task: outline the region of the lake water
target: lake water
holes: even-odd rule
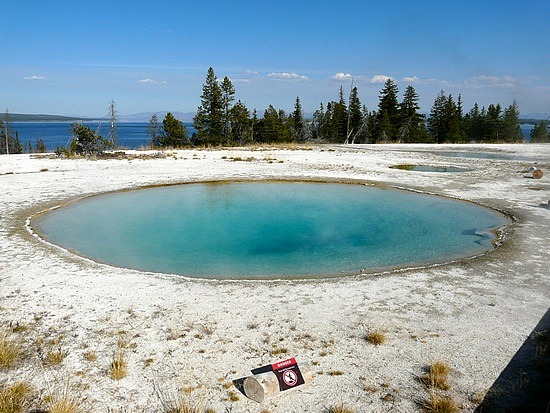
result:
[[[19,138],[22,144],[30,142],[33,148],[35,147],[38,139],[42,139],[46,146],[48,152],[50,152],[61,146],[68,146],[72,138],[70,133],[71,123],[65,122],[12,122],[12,128],[19,133]],[[116,124],[116,134],[121,148],[136,149],[149,146],[151,138],[147,133],[148,122],[120,122]],[[108,137],[110,123],[106,121],[104,122],[84,122],[83,124],[90,127],[94,130],[99,130],[103,137]],[[534,125],[520,125],[523,132],[527,140]],[[193,128],[191,123],[184,123],[188,130],[189,138],[196,130]]]
[[[507,222],[504,216],[494,211],[465,202],[400,190],[383,189],[361,185],[265,182],[261,183],[244,183],[192,184],[137,190],[92,197],[43,215],[31,221],[33,228],[47,240],[86,257],[116,266],[203,278],[259,279],[328,276],[439,262],[479,254],[493,248],[494,235],[491,231]]]
[[[18,132],[20,141],[23,144],[30,142],[32,147],[34,148],[38,139],[42,139],[46,146],[48,152],[50,152],[61,146],[69,146],[72,139],[70,131],[71,127],[71,123],[67,122],[12,122],[12,129]],[[151,137],[147,132],[148,122],[121,122],[116,124],[116,136],[120,147],[130,149],[146,148],[150,146]],[[101,136],[106,138],[109,134],[110,127],[110,123],[106,121],[104,122],[83,122],[82,124],[90,127],[94,130],[98,130]],[[184,123],[188,130],[189,138],[195,130],[190,123]]]

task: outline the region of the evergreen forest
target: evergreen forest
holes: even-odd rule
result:
[[[300,143],[307,142],[348,144],[383,143],[462,143],[473,142],[496,143],[515,143],[525,141],[520,128],[519,109],[515,101],[507,107],[502,107],[499,103],[480,108],[477,103],[468,112],[464,111],[461,95],[454,97],[441,91],[435,99],[428,117],[420,113],[419,96],[413,86],[407,86],[400,101],[398,87],[392,79],[388,79],[380,92],[377,110],[369,110],[359,99],[357,86],[352,88],[348,97],[344,93],[344,89],[340,87],[337,100],[321,104],[310,119],[304,118],[302,106],[298,96],[295,101],[293,110],[290,114],[269,104],[259,119],[256,108],[251,112],[242,101],[236,99],[235,87],[229,78],[225,77],[220,81],[213,69],[209,68],[202,90],[201,103],[196,112],[193,126],[198,131],[189,138],[188,144],[195,146],[235,146],[253,143]],[[548,141],[548,135],[533,140],[540,142]],[[546,131],[546,124],[534,129]],[[164,130],[166,134],[171,135],[171,130]]]

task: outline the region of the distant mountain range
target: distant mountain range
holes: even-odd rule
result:
[[[158,111],[156,112],[144,112],[126,115],[119,115],[117,120],[121,122],[149,122],[152,117],[155,113],[160,123],[169,111]],[[177,119],[183,122],[192,122],[196,112],[179,112],[169,112]]]
[[[29,114],[9,113],[9,118],[10,122],[65,122],[106,120],[106,118],[100,118],[84,116],[70,115],[72,116],[59,115],[37,114]],[[149,122],[154,113],[157,115],[159,122],[162,122],[168,111],[159,111],[157,112],[144,112],[117,116],[117,121],[122,122]],[[195,115],[195,112],[171,112],[174,117],[183,122],[192,122]],[[5,121],[5,115],[0,114],[0,120]]]
[[[96,120],[97,118],[82,117],[76,116],[53,115],[41,114],[27,114],[9,113],[9,121],[12,122],[64,122],[77,121],[92,120]],[[0,121],[6,121],[6,114],[0,114]]]
[[[49,115],[47,114],[24,114],[10,113],[9,118],[11,122],[61,122],[106,120],[106,118],[98,118],[83,116]],[[158,111],[156,112],[142,112],[133,114],[117,115],[117,122],[148,122],[155,113],[160,123],[169,111]],[[550,118],[550,113],[527,113],[520,116],[521,123],[534,123],[538,120],[546,120]],[[170,112],[177,119],[183,122],[192,122],[196,112],[177,112]],[[305,119],[311,119],[313,114],[311,113],[304,113]],[[0,120],[3,121],[5,117],[0,114]],[[258,116],[264,116],[259,111]]]

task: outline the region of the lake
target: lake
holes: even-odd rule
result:
[[[54,151],[57,148],[63,146],[69,146],[72,139],[70,131],[71,127],[71,122],[12,122],[12,129],[18,132],[20,141],[23,145],[29,141],[34,149],[39,138],[43,140],[48,152]],[[132,149],[145,148],[150,145],[151,138],[147,131],[148,122],[120,122],[116,124],[116,137],[121,148]],[[83,125],[88,126],[94,130],[99,130],[100,135],[106,138],[109,134],[110,122],[106,121],[102,122],[82,122]],[[189,138],[195,131],[191,123],[183,123],[187,127]]]
[[[61,146],[69,146],[72,138],[70,133],[71,123],[67,122],[12,122],[12,128],[19,133],[20,143],[25,144],[29,141],[34,149],[38,139],[42,139],[48,151],[50,152]],[[149,147],[151,139],[147,132],[148,122],[120,122],[116,124],[116,135],[121,148],[134,149]],[[107,120],[103,122],[83,122],[84,125],[90,127],[94,130],[98,130],[103,137],[108,137],[110,124]],[[522,124],[520,128],[528,141],[533,125],[529,124]],[[196,130],[193,128],[192,123],[183,123],[187,127],[189,138]]]

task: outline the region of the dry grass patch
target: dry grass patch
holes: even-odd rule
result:
[[[426,372],[420,379],[420,381],[429,387],[436,388],[443,390],[448,390],[450,387],[447,382],[449,375],[451,371],[451,367],[447,363],[438,361],[431,364],[426,368]]]
[[[50,365],[57,365],[61,363],[65,358],[68,354],[67,350],[66,352],[60,345],[60,347],[54,348],[49,349],[44,356],[44,363]]]
[[[354,410],[350,408],[346,407],[342,404],[335,406],[326,409],[325,413],[354,413]]]
[[[371,344],[376,345],[381,345],[386,343],[387,341],[387,336],[385,332],[380,330],[371,330],[369,331],[363,335],[364,340]]]
[[[440,396],[436,394],[431,394],[429,398],[421,402],[420,406],[425,413],[455,413],[459,411],[456,402],[452,398],[448,397]]]
[[[81,407],[80,402],[73,398],[67,395],[57,398],[52,399],[48,404],[48,413],[82,413],[85,411]]]
[[[119,380],[127,376],[127,363],[125,359],[124,355],[121,351],[117,351],[114,355],[112,361],[110,365],[110,377],[114,380]]]
[[[191,401],[184,391],[181,391],[177,397],[169,401],[163,399],[162,397],[161,399],[163,407],[162,409],[162,413],[196,413],[215,412],[211,409],[204,409],[204,401]]]
[[[33,392],[29,384],[25,382],[20,382],[6,387],[2,387],[0,390],[0,413],[21,413],[26,410]]]
[[[0,333],[0,369],[7,368],[14,366],[19,359],[22,355],[23,351],[21,344],[15,341],[9,336],[5,333]]]
[[[89,351],[85,353],[84,354],[84,359],[89,362],[93,362],[97,360],[98,356],[97,355],[94,351]]]
[[[85,413],[89,411],[84,407],[86,400],[81,393],[82,389],[79,389],[78,386],[72,386],[70,378],[64,378],[56,374],[54,374],[52,383],[46,376],[48,392],[43,401],[45,406],[44,409],[37,410],[37,412],[56,413]]]

